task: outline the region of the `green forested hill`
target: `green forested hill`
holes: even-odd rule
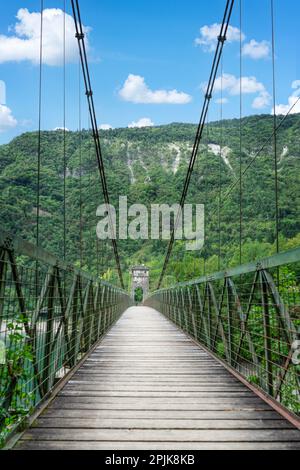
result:
[[[187,253],[182,242],[176,244],[166,283],[198,276],[204,270],[203,257],[206,271],[218,270],[219,238],[221,242],[221,267],[238,263],[239,224],[240,162],[245,173],[242,186],[243,246],[243,261],[248,261],[274,252],[275,231],[274,176],[274,143],[272,138],[273,118],[267,115],[244,118],[242,122],[242,152],[240,152],[240,120],[233,120],[211,123],[205,130],[190,188],[188,202],[204,203],[206,207],[206,243],[202,253]],[[172,124],[166,126],[138,129],[119,129],[101,132],[101,138],[109,191],[113,205],[117,203],[119,195],[127,195],[129,203],[162,203],[173,204],[179,201],[197,126],[186,124]],[[102,200],[93,143],[90,132],[66,132],[67,193],[68,261],[79,264],[80,218],[80,206],[82,211],[83,249],[83,267],[91,266],[95,274],[99,272],[110,280],[115,280],[114,265],[109,243],[98,242],[98,259],[97,256],[95,230],[97,222],[96,209]],[[0,184],[1,224],[4,229],[34,241],[36,216],[37,160],[38,133],[26,133],[0,148]],[[300,209],[300,115],[292,115],[285,120],[277,135],[281,248],[285,249],[300,244]],[[41,221],[41,237],[43,246],[58,255],[62,253],[63,214],[64,136],[62,131],[42,132]],[[156,280],[162,265],[167,242],[128,241],[120,243],[122,263],[125,269],[135,263],[148,264],[152,270],[152,283]],[[219,204],[221,209],[219,236]]]

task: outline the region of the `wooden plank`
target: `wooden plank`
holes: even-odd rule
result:
[[[111,384],[107,386],[92,382],[90,383],[75,382],[65,387],[64,391],[73,391],[77,390],[81,391],[87,391],[110,392],[114,393],[121,392],[136,392],[140,393],[157,392],[161,392],[165,393],[170,392],[213,392],[229,392],[236,393],[240,392],[245,393],[252,393],[247,391],[241,386],[237,385],[217,385],[192,385],[182,384],[176,385],[176,382],[172,385],[165,385],[161,384],[153,385],[150,383],[141,385],[137,383],[129,385],[115,384]]]
[[[288,442],[254,442],[241,442],[243,443],[229,442],[220,443],[214,442],[192,442],[176,443],[168,441],[164,442],[143,442],[139,441],[127,443],[128,442],[97,442],[93,441],[89,442],[55,441],[21,441],[18,448],[20,450],[104,450],[108,451],[137,450],[168,450],[166,451],[180,450],[184,451],[189,450],[255,450],[300,450],[300,443]]]
[[[137,368],[124,367],[118,366],[108,365],[100,368],[83,368],[83,372],[90,372],[92,373],[97,371],[101,371],[105,372],[109,371],[111,373],[117,374],[122,373],[131,376],[132,373],[136,374],[140,372],[147,372],[152,375],[156,370],[158,374],[162,374],[165,369],[164,367],[151,367],[151,368],[146,366]],[[226,377],[225,375],[220,374],[218,369],[215,370],[212,368],[208,369],[202,369],[202,373],[206,376],[208,380],[218,374],[218,375]],[[197,370],[189,367],[184,367],[176,369],[176,367],[171,367],[167,365],[165,367],[168,367],[169,373],[173,372],[176,376],[176,371],[180,373],[184,371],[193,373]]]
[[[222,366],[207,362],[202,360],[201,358],[187,359],[186,360],[173,358],[173,360],[157,359],[134,359],[134,360],[122,358],[114,359],[107,359],[103,358],[103,360],[86,360],[84,367],[87,368],[100,368],[104,366],[107,367],[113,366],[114,367],[118,366],[121,367],[135,368],[152,366],[150,368],[159,367],[170,367],[168,366],[176,367],[176,369],[187,367],[197,370],[200,364],[202,369],[212,369],[216,371],[222,370]]]
[[[104,409],[102,410],[86,409],[83,414],[82,409],[76,409],[72,408],[68,409],[52,408],[46,410],[41,419],[44,417],[55,418],[61,418],[112,419],[116,418],[121,419],[130,419],[134,418],[139,419],[161,420],[175,420],[194,419],[201,420],[201,419],[213,421],[218,420],[233,420],[237,419],[242,420],[278,420],[282,419],[276,412],[269,409],[263,410],[226,410],[228,411],[221,410],[216,413],[216,410],[208,411],[203,410],[197,411],[192,411],[183,409],[179,410],[115,410]]]
[[[155,384],[165,383],[167,384],[178,383],[178,381],[185,384],[237,384],[242,385],[238,380],[231,379],[231,377],[225,376],[220,377],[218,376],[206,378],[204,375],[199,376],[182,374],[183,375],[169,374],[162,375],[146,374],[119,374],[117,377],[113,374],[107,373],[103,374],[93,373],[79,373],[73,376],[77,380],[90,381],[100,383],[139,383],[148,382]]]
[[[153,381],[159,382],[170,381],[181,379],[185,381],[199,381],[207,383],[208,382],[217,382],[224,381],[232,383],[241,383],[236,379],[232,378],[225,373],[214,375],[209,377],[204,373],[192,374],[194,373],[177,373],[165,372],[165,374],[158,372],[156,375],[153,371],[148,373],[144,371],[138,372],[131,371],[131,373],[127,373],[120,371],[117,377],[112,371],[100,372],[88,372],[81,370],[73,377],[82,377],[97,378],[98,380],[108,378],[113,378],[114,380],[127,379],[126,381],[128,384],[129,379],[138,379],[143,380],[147,379]]]
[[[116,381],[109,377],[105,378],[86,378],[82,380],[79,380],[67,386],[71,389],[75,387],[79,389],[88,389],[92,388],[96,390],[122,390],[131,389],[135,390],[139,389],[156,390],[172,390],[176,389],[189,390],[204,390],[211,389],[216,390],[220,389],[229,390],[246,390],[243,386],[237,383],[233,383],[221,381],[197,382],[183,380],[157,381],[152,381],[149,379],[140,380],[134,379],[130,379],[129,382],[124,380]]]
[[[110,419],[80,417],[82,418],[42,417],[36,424],[36,428],[69,429],[134,429],[178,429],[192,430],[207,429],[205,430],[221,429],[226,430],[233,429],[237,430],[242,429],[293,429],[291,424],[282,419],[272,420],[265,420],[261,419],[251,420],[245,420],[215,419],[213,423],[212,420],[196,419],[190,420],[184,419],[180,420],[154,419],[122,419],[118,418]]]
[[[161,430],[157,429],[153,430],[146,430],[142,429],[138,430],[124,429],[120,430],[114,429],[97,430],[93,429],[81,429],[73,428],[71,433],[69,429],[57,429],[31,428],[24,436],[23,440],[52,440],[57,441],[61,440],[76,441],[104,441],[109,442],[116,441],[120,441],[132,442],[136,441],[159,442],[226,442],[296,442],[300,443],[300,435],[298,430],[283,430],[279,429],[271,430],[255,430],[257,429],[243,430],[238,429],[230,430],[217,430],[213,429],[197,430],[179,430],[173,429]]]
[[[121,372],[130,374],[133,372],[137,373],[145,371],[153,373],[156,371],[159,373],[163,373],[168,367],[169,372],[179,373],[182,372],[197,372],[198,368],[201,367],[202,374],[204,374],[207,376],[219,374],[220,369],[224,376],[223,370],[218,367],[212,367],[206,368],[199,365],[198,367],[187,365],[178,365],[174,364],[172,367],[170,364],[159,365],[151,362],[151,366],[142,363],[138,365],[130,367],[130,364],[123,366],[118,364],[108,363],[104,363],[100,365],[84,365],[82,368],[83,371],[92,371],[90,372],[110,370],[110,372],[117,373]]]
[[[231,404],[220,403],[220,401],[209,403],[188,403],[180,401],[179,403],[173,403],[173,400],[168,400],[163,403],[152,402],[154,400],[148,400],[148,402],[142,402],[138,400],[130,403],[120,403],[118,399],[113,402],[103,402],[103,399],[90,402],[90,400],[80,400],[74,401],[74,399],[57,398],[51,407],[58,409],[70,409],[75,408],[83,410],[125,410],[187,410],[196,410],[194,411],[208,410],[215,411],[217,416],[218,411],[235,410],[267,410],[271,408],[265,403],[253,404],[242,403],[238,405],[233,403]]]
[[[180,400],[184,400],[187,398],[192,398],[193,403],[195,399],[213,399],[213,400],[221,398],[226,400],[246,397],[248,399],[256,399],[250,391],[236,391],[238,392],[230,391],[221,392],[211,391],[166,391],[168,392],[160,391],[102,391],[80,390],[76,389],[72,390],[65,389],[58,395],[62,397],[102,397],[106,399],[115,398],[115,397],[120,398],[132,399],[137,398],[149,398],[153,399],[162,398],[177,398]]]
[[[96,405],[100,403],[103,404],[110,404],[112,405],[117,404],[126,408],[126,406],[143,406],[147,409],[146,407],[152,404],[161,406],[178,405],[198,406],[210,404],[221,404],[225,410],[227,407],[252,406],[253,408],[258,407],[269,407],[266,403],[254,396],[238,398],[218,397],[189,398],[171,397],[116,397],[102,396],[101,398],[97,396],[89,396],[84,393],[81,397],[79,392],[77,392],[77,396],[67,396],[59,395],[56,401],[62,404],[67,402],[72,403],[73,406],[77,404],[87,404]]]
[[[18,445],[17,449],[111,449],[115,450],[130,449],[176,450],[201,449],[293,449],[300,448],[300,433],[266,404],[243,385],[218,363],[155,310],[144,308],[134,308],[128,310],[93,353],[76,373],[48,408],[36,422],[33,428],[27,431]]]

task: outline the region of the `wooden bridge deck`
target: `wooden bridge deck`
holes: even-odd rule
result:
[[[123,450],[146,449],[150,450],[177,449],[300,449],[300,433],[265,403],[256,396],[189,338],[155,310],[138,306],[127,311],[37,421],[34,426],[23,435],[15,448],[20,449],[90,449]]]

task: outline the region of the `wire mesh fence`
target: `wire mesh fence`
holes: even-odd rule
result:
[[[0,234],[0,427],[9,429],[22,415],[26,415],[40,403],[56,385],[91,349],[131,303],[130,298],[126,292],[109,284],[93,278],[61,262],[48,253],[20,240],[13,240],[5,234]]]
[[[248,382],[262,390],[298,416],[300,412],[300,256],[300,248],[268,258],[260,263],[250,264],[202,278],[193,282],[180,284],[172,288],[158,291],[147,299],[147,304],[159,310],[177,325],[243,376]]]

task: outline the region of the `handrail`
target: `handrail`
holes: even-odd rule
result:
[[[157,309],[211,352],[258,390],[280,405],[282,409],[291,412],[296,416],[300,416],[300,247],[259,261],[200,278],[152,293],[146,300],[145,304]],[[300,419],[296,419],[300,428]]]
[[[65,262],[60,258],[56,257],[56,256],[40,247],[38,247],[32,243],[18,237],[16,237],[0,229],[0,247],[6,247],[15,252],[28,257],[32,259],[66,271],[71,271],[75,273],[79,274],[84,278],[91,281],[97,281],[99,280],[85,272],[78,269],[73,265]],[[103,280],[101,280],[101,284],[113,287],[119,291],[127,294],[126,291]]]
[[[27,242],[1,231],[0,236],[0,439],[19,423],[23,416],[30,414],[52,391],[60,380],[64,378],[94,346],[132,303],[131,299],[127,292],[106,282],[95,278],[58,259],[50,253]]]
[[[239,276],[243,274],[252,273],[258,270],[263,269],[269,269],[278,267],[292,263],[300,262],[300,247],[290,250],[267,257],[255,262],[245,264],[222,271],[198,278],[194,280],[185,282],[179,283],[166,289],[162,289],[154,292],[162,292],[166,290],[173,289],[180,287],[184,287],[192,285],[200,284],[204,282],[219,280],[229,277]]]

